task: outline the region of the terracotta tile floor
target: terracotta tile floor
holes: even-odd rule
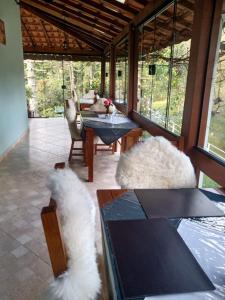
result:
[[[0,300],[31,300],[40,299],[49,282],[53,280],[48,253],[40,219],[40,212],[42,207],[48,204],[50,194],[45,186],[47,174],[53,167],[56,162],[67,161],[70,144],[70,137],[65,119],[34,119],[30,121],[30,129],[29,136],[13,149],[7,157],[0,164]],[[119,156],[118,154],[112,155],[108,153],[100,153],[95,158],[95,179],[94,183],[85,183],[96,200],[96,189],[105,188],[114,188],[118,187],[115,181],[115,171]],[[87,174],[87,169],[79,159],[70,165],[78,174],[81,179],[85,181]]]

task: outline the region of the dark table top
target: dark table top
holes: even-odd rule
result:
[[[117,140],[126,134],[131,130],[139,127],[137,124],[123,115],[114,115],[112,114],[108,116],[106,116],[103,114],[99,114],[95,112],[89,111],[83,111],[85,112],[81,112],[82,126],[81,135],[85,140],[85,129],[86,127],[91,128],[94,130],[96,135],[99,136],[106,145],[109,145]]]
[[[181,189],[135,189],[134,191],[148,218],[153,217],[177,218],[210,217],[225,216],[223,211],[218,208],[213,202],[209,200],[207,196],[202,192],[198,189],[194,188],[185,188]]]
[[[188,218],[190,219],[174,218],[168,220],[176,229],[204,271],[210,279],[216,288],[216,290],[207,292],[180,294],[182,295],[176,294],[176,300],[219,299],[225,299],[225,217],[209,217],[205,218]],[[115,263],[110,242],[109,232],[107,222],[114,220],[143,220],[147,218],[145,213],[142,208],[141,204],[138,200],[134,191],[130,191],[119,197],[111,203],[105,205],[101,210],[101,215],[104,238],[109,266],[111,270],[112,278],[116,299],[122,299]],[[210,200],[215,202],[217,206],[225,212],[225,197],[210,192],[204,191],[205,194]],[[153,296],[149,299],[158,299],[173,300],[175,295],[169,295],[167,296]]]

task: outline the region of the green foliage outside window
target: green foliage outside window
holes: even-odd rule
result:
[[[139,62],[139,70],[138,95],[139,103],[138,108],[140,113],[160,125],[179,135],[181,130],[182,122],[184,100],[185,98],[186,83],[189,59],[190,40],[175,45],[172,61],[170,57],[171,47],[167,47],[144,56],[140,57]],[[149,69],[153,64],[155,67],[155,74],[149,76]],[[169,69],[172,68],[172,73],[170,78],[169,76]]]
[[[80,61],[76,62],[66,61],[26,61],[25,59],[24,66],[25,72],[26,94],[28,105],[28,107],[32,106],[32,110],[35,110],[35,117],[52,117],[63,116],[64,99],[72,98],[72,92],[74,89],[79,99],[91,89],[100,90],[101,82],[101,66],[100,62]],[[61,89],[64,84],[65,89]]]

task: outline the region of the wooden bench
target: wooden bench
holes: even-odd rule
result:
[[[42,208],[41,215],[42,222],[47,245],[51,263],[54,276],[56,278],[67,270],[68,256],[67,258],[66,248],[63,240],[61,227],[60,220],[57,208],[57,204],[55,200],[51,198],[48,206]],[[100,274],[102,282],[102,290],[99,299],[104,300],[108,300],[108,284],[106,279],[106,275],[104,261],[103,256],[99,255],[97,259]],[[65,163],[59,163],[55,165],[55,169],[62,169],[65,167]]]

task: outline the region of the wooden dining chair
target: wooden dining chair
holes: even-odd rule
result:
[[[78,128],[77,121],[77,117],[75,104],[73,100],[71,99],[69,100],[65,100],[65,116],[67,120],[69,129],[70,130],[71,140],[71,144],[69,156],[68,160],[71,161],[73,156],[83,156],[84,154],[83,145],[83,141],[81,137],[80,129]],[[78,143],[82,143],[82,147],[77,147],[74,145]]]
[[[180,151],[166,139],[162,137],[151,137],[139,144],[123,155],[121,155],[117,168],[116,178],[119,185],[124,188],[147,188],[151,189],[160,188],[192,188],[196,186],[196,179],[194,169],[190,160],[182,151]]]
[[[122,153],[127,151],[132,147],[139,142],[141,135],[142,137],[143,132],[142,128],[135,128],[133,129],[121,138],[120,145],[121,146],[120,151]]]
[[[50,259],[53,273],[55,278],[57,278],[65,272],[67,271],[68,267],[68,260],[69,258],[67,254],[66,249],[65,243],[63,239],[62,232],[61,221],[60,223],[59,213],[56,201],[52,198],[51,198],[48,206],[42,208],[41,214],[41,218],[48,249]],[[108,295],[108,286],[105,268],[104,259],[102,255],[98,255],[97,258],[98,267],[102,283],[102,288],[101,293],[98,300],[109,300]],[[65,162],[55,164],[55,169],[65,169]]]
[[[98,142],[98,143],[95,144],[94,149],[95,154],[96,156],[97,152],[103,152],[101,151],[107,152],[111,152],[111,154],[115,154],[113,153],[117,152],[117,141],[109,145],[107,145],[103,143]]]

